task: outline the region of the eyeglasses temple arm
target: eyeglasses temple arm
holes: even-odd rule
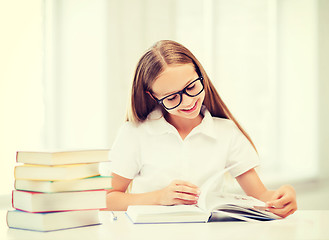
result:
[[[145,91],[145,93],[147,93],[150,97],[151,95],[151,98],[158,102],[158,99],[153,96],[149,91]]]

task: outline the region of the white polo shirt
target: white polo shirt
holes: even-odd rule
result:
[[[206,180],[223,169],[236,164],[236,166],[229,171],[234,178],[255,167],[259,164],[259,159],[258,155],[250,143],[247,139],[236,126],[233,121],[226,119],[212,117],[207,109],[203,106],[202,110],[204,117],[201,123],[191,131],[187,137],[183,140],[174,126],[168,123],[163,116],[161,110],[158,109],[149,114],[148,118],[144,122],[137,125],[127,121],[120,129],[117,137],[111,149],[109,157],[112,162],[112,172],[129,179],[134,179],[132,189],[132,193],[139,193],[148,192],[161,189],[168,185],[174,180],[183,180],[188,181],[200,187],[204,184]]]

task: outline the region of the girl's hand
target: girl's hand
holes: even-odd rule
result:
[[[268,211],[269,211],[275,214],[284,218],[294,213],[297,209],[296,195],[295,191],[293,187],[289,185],[284,185],[274,192],[271,198],[267,203],[266,201]]]
[[[158,201],[160,205],[172,205],[185,204],[190,205],[195,204],[197,203],[200,192],[199,188],[195,185],[191,183],[185,181],[179,180],[174,180],[166,187],[161,190],[158,191]]]

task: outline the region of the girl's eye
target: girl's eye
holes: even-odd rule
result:
[[[192,85],[187,87],[187,90],[192,90],[195,86],[195,84]]]
[[[169,101],[173,101],[177,99],[178,95],[177,94],[172,96],[171,96],[166,99]]]

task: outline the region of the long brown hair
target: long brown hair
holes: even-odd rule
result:
[[[165,69],[169,65],[193,64],[198,75],[203,76],[204,80],[205,98],[203,103],[210,112],[212,116],[232,120],[249,141],[257,152],[256,148],[251,139],[234,117],[220,97],[201,64],[191,52],[181,44],[171,40],[162,40],[157,42],[148,50],[144,54],[139,61],[136,68],[131,91],[131,103],[127,113],[127,121],[138,122],[142,122],[147,118],[148,114],[154,110],[159,105],[146,91],[152,92],[151,87],[155,80]]]

